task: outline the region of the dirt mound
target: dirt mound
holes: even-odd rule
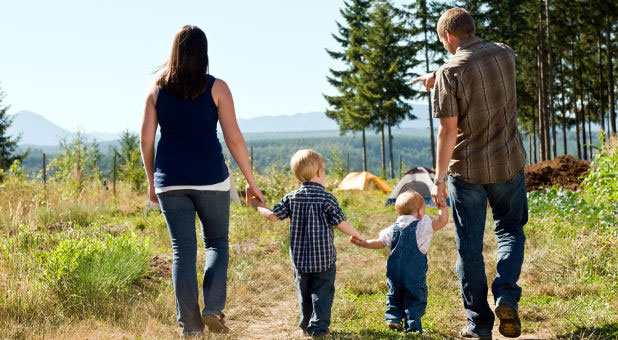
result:
[[[588,161],[577,159],[569,155],[562,155],[554,159],[538,163],[525,167],[525,176],[527,191],[531,191],[536,190],[540,187],[551,187],[556,184],[561,188],[572,191],[577,190],[582,180],[579,178],[584,176],[589,172],[590,164]]]

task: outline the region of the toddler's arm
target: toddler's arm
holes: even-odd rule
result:
[[[380,249],[385,247],[382,241],[378,239],[368,240],[362,240],[357,238],[353,236],[350,237],[350,242],[360,247],[371,249]]]
[[[448,212],[447,207],[448,206],[444,205],[439,208],[439,216],[437,220],[432,221],[432,227],[434,231],[436,231],[442,228],[447,224],[448,220]]]
[[[252,198],[251,203],[252,207],[256,210],[264,217],[273,222],[275,222],[279,220],[278,216],[275,214],[260,201],[256,198]]]
[[[348,235],[359,239],[364,241],[364,238],[359,234],[357,230],[353,227],[346,221],[342,221],[337,227],[343,233]]]

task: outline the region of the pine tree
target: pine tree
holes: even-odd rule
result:
[[[326,49],[329,56],[344,63],[346,69],[340,70],[330,69],[331,76],[327,77],[328,82],[340,93],[334,96],[323,95],[330,107],[326,112],[327,117],[335,120],[339,125],[341,133],[344,134],[349,131],[360,131],[362,135],[363,172],[367,170],[366,144],[365,131],[371,123],[370,114],[358,93],[358,67],[363,62],[361,53],[366,40],[366,31],[369,20],[368,12],[373,0],[350,0],[344,2],[344,6],[340,11],[345,23],[341,24],[337,21],[338,33],[331,36],[341,45],[343,51],[333,51]]]
[[[20,161],[25,158],[28,152],[21,154],[16,153],[16,149],[21,138],[20,136],[16,137],[10,136],[8,134],[8,129],[11,125],[14,119],[7,114],[10,106],[1,104],[6,96],[0,87],[0,169],[5,170],[9,168],[16,159]]]
[[[410,31],[405,22],[404,12],[394,7],[389,0],[379,0],[369,14],[370,20],[366,44],[362,53],[365,62],[359,66],[359,94],[371,110],[372,126],[382,135],[382,167],[383,175],[386,175],[386,158],[384,136],[384,128],[388,129],[388,134],[390,169],[390,176],[394,178],[394,168],[392,148],[392,138],[391,128],[399,124],[406,119],[417,119],[412,113],[412,106],[406,101],[417,95],[417,91],[411,87],[412,69],[420,63],[414,57],[418,51],[418,47],[410,42]]]
[[[429,3],[425,0],[415,0],[406,7],[410,11],[408,20],[411,24],[411,29],[414,36],[414,40],[421,44],[418,59],[423,60],[426,74],[443,63],[446,52],[437,35],[436,28],[438,20],[444,8],[440,5]],[[432,166],[435,167],[436,163],[436,158],[434,130],[432,111],[432,98],[431,91],[422,91],[418,92],[418,98],[426,96],[428,105],[428,117],[430,125],[430,137],[432,160]]]

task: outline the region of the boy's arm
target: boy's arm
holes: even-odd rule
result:
[[[447,224],[448,220],[448,211],[446,205],[443,205],[443,206],[439,208],[439,216],[437,220],[432,221],[432,227],[434,231],[436,231],[442,228]]]
[[[385,247],[383,242],[379,239],[367,240],[362,240],[357,238],[353,236],[350,236],[350,242],[356,245],[364,248],[373,249],[380,249]]]
[[[338,229],[345,234],[359,239],[364,241],[364,239],[355,228],[351,226],[348,222],[344,220],[345,221],[340,222],[337,226]]]
[[[252,207],[256,210],[263,216],[269,220],[273,222],[279,221],[279,219],[277,215],[273,213],[273,211],[268,208],[258,199],[254,197],[253,199],[252,197],[251,203]]]

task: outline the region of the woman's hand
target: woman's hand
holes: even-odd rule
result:
[[[154,203],[159,204],[158,196],[156,195],[154,187],[150,187],[149,191],[148,192],[148,199],[149,201]]]
[[[261,202],[259,203],[265,204],[265,200],[262,193],[258,187],[254,184],[253,185],[249,184],[247,184],[246,191],[246,205],[248,206],[252,206],[251,199],[255,197],[256,198]]]

